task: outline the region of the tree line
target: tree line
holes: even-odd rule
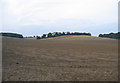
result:
[[[99,37],[111,38],[116,39],[120,39],[120,32],[116,33],[112,33],[106,34],[99,34]]]
[[[23,35],[15,33],[0,33],[1,36],[13,37],[18,38],[23,38]]]
[[[91,36],[91,33],[86,33],[74,32],[52,32],[54,33],[49,32],[48,34],[44,34],[41,36],[36,36],[37,39],[41,39],[46,38],[55,37],[67,35],[87,35]]]
[[[25,38],[32,38],[41,39],[46,38],[55,37],[67,35],[86,35],[91,36],[91,33],[87,33],[73,32],[51,32],[53,33],[50,32],[46,34],[44,34],[41,36],[30,36]],[[116,33],[112,33],[106,34],[99,34],[98,37],[112,38],[116,39],[120,39],[120,32]],[[23,35],[15,33],[0,33],[1,36],[5,36],[19,38],[23,38]]]

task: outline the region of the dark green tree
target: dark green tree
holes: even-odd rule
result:
[[[41,38],[46,38],[46,34],[43,34]]]
[[[13,37],[18,38],[23,38],[23,35],[15,33],[0,33],[1,36]]]
[[[48,37],[52,37],[53,36],[52,33],[48,33],[47,36]]]
[[[37,39],[41,39],[41,37],[40,36],[36,36]]]

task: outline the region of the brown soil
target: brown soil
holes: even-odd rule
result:
[[[15,38],[3,37],[3,81],[98,81],[109,80],[113,81],[118,80],[118,41],[114,39],[85,36],[62,36],[64,37],[59,37],[46,39],[38,40],[32,39],[34,40],[28,39],[19,39]]]

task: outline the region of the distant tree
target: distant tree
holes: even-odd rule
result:
[[[59,36],[59,33],[57,32],[55,32],[55,37]]]
[[[63,32],[62,35],[65,35],[65,32]]]
[[[40,36],[36,36],[37,39],[41,39],[41,37]]]
[[[74,35],[73,31],[71,34],[70,32],[70,35]]]
[[[66,35],[70,35],[70,31],[69,33],[68,31]]]
[[[118,33],[114,33],[104,34],[99,34],[99,37],[104,37],[109,38],[120,39],[119,31]]]
[[[99,34],[98,37],[102,37],[102,34]]]
[[[52,33],[48,33],[47,36],[48,37],[52,37],[53,36]]]
[[[40,37],[43,38],[45,38],[54,37],[66,35],[87,35],[91,36],[91,33],[84,33],[74,32],[70,33],[72,32],[52,32],[54,33],[49,32],[48,34],[44,34]]]
[[[47,35],[45,34],[43,34],[41,38],[46,38]]]
[[[1,36],[13,37],[18,38],[23,38],[23,35],[15,33],[0,33]]]
[[[58,36],[61,36],[63,34],[60,32],[58,32]]]

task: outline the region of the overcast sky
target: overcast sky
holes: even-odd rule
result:
[[[52,32],[57,31],[65,31],[75,32],[73,31],[80,32],[88,32],[92,33],[92,35],[96,36],[100,33],[118,32],[118,1],[120,0],[1,0],[0,3],[0,27],[2,27],[2,30],[0,31],[9,32],[15,32],[23,34],[24,36],[35,35],[40,35],[44,33]]]

